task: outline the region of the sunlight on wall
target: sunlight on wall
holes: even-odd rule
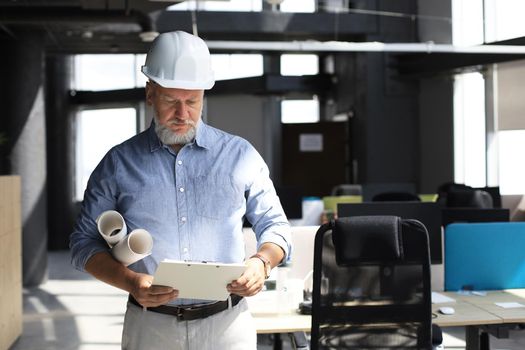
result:
[[[499,152],[499,170],[500,190],[501,194],[525,194],[525,158],[522,156],[525,149],[525,130],[507,130],[498,132]]]
[[[479,73],[468,73],[456,76],[454,84],[454,170],[454,176],[455,182],[477,187],[482,187],[486,185],[486,152],[485,129],[485,93],[483,76]]]

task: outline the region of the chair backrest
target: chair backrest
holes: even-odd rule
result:
[[[392,216],[345,217],[323,225],[317,231],[314,248],[314,268],[311,345],[311,349],[431,349],[431,316],[430,263],[428,236],[425,226],[416,220],[406,220]]]
[[[331,196],[353,195],[359,196],[362,195],[362,186],[359,184],[340,184],[338,185],[333,187],[331,191]]]
[[[447,199],[446,203],[447,207],[459,207],[482,208],[493,208],[493,201],[491,195],[487,192],[482,190],[472,189],[466,190],[460,190],[452,191],[447,194]]]
[[[446,207],[465,208],[494,208],[494,201],[492,195],[488,192],[482,189],[477,189],[466,185],[454,183],[445,183],[438,188],[438,203],[439,203]]]

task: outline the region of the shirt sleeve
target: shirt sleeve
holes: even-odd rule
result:
[[[105,251],[109,251],[109,247],[98,231],[96,222],[96,218],[102,213],[107,210],[111,210],[116,208],[117,191],[115,150],[113,149],[108,152],[95,169],[90,177],[85,191],[80,213],[75,224],[69,243],[71,255],[71,261],[74,267],[78,270],[85,271],[85,266],[87,262],[94,254]]]
[[[266,164],[262,158],[254,148],[250,146],[245,155],[245,159],[250,165],[251,180],[246,191],[246,217],[252,225],[257,239],[257,248],[264,243],[271,242],[281,247],[285,254],[283,262],[289,262],[291,257],[292,249],[291,240],[290,225],[288,221],[269,175],[269,170]]]

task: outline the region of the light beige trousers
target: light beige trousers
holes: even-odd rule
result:
[[[256,350],[257,338],[253,319],[248,309],[247,303],[244,299],[232,308],[203,319],[188,321],[178,321],[175,317],[144,310],[128,302],[122,338],[122,350]]]

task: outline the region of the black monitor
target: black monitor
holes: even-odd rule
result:
[[[285,186],[276,186],[275,188],[280,201],[284,211],[288,219],[302,219],[302,201],[303,197],[302,195],[302,191],[299,187]]]
[[[442,208],[442,226],[444,227],[451,223],[470,222],[506,222],[510,220],[510,213],[509,209],[499,208],[490,208],[486,209],[478,208]]]
[[[391,215],[398,216],[404,219],[415,219],[423,223],[428,230],[430,250],[431,264],[442,264],[442,249],[441,208],[437,203],[419,202],[368,202],[366,203],[346,203],[338,205],[338,217],[386,215]]]

